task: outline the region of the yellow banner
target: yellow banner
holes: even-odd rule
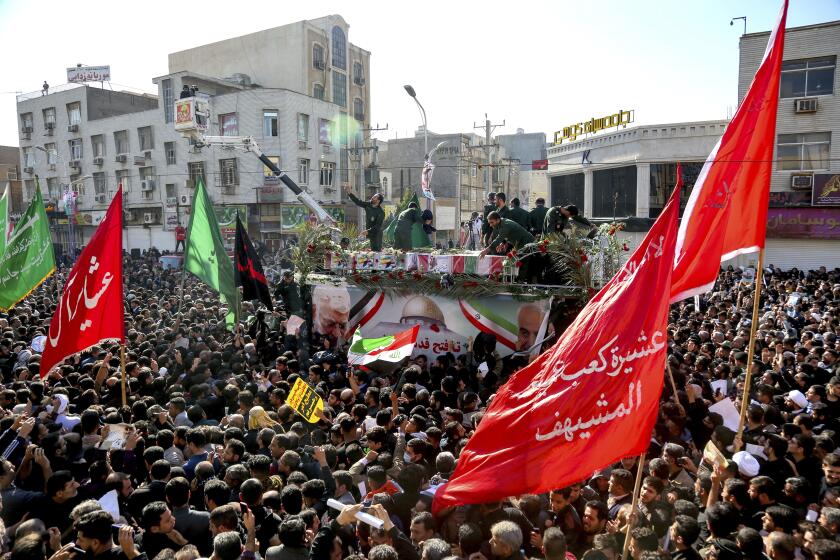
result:
[[[324,404],[321,398],[302,378],[298,378],[292,388],[286,402],[290,406],[309,423],[315,423],[319,420],[319,416],[322,412],[324,408]]]

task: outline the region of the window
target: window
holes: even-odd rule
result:
[[[153,140],[152,128],[147,126],[147,127],[138,128],[138,135],[140,146],[140,151],[146,151],[154,149]]]
[[[298,159],[298,183],[301,185],[308,185],[309,181],[309,173],[310,159]]]
[[[364,121],[364,104],[362,100],[355,97],[353,105],[354,118],[359,121]]]
[[[584,173],[577,173],[574,174],[551,177],[550,190],[550,201],[552,206],[559,205],[573,204],[577,206],[582,215],[585,211],[584,204]]]
[[[593,172],[593,206],[592,217],[630,217],[636,215],[636,203],[637,173],[635,165],[597,171]],[[578,206],[583,212],[582,207]]]
[[[47,178],[47,185],[48,195],[51,200],[57,201],[61,196],[60,186],[57,178]],[[34,196],[34,189],[33,194]]]
[[[823,95],[831,95],[833,91],[833,86],[836,63],[836,56],[786,61],[782,63],[780,86],[780,98],[786,98]]]
[[[139,175],[141,181],[152,180],[155,178],[154,173],[154,167],[152,166],[139,167]]]
[[[54,107],[50,107],[43,110],[43,117],[46,128],[51,128],[55,126],[56,120],[56,113]]]
[[[281,216],[281,204],[264,204],[260,204],[260,216]]]
[[[661,213],[671,194],[676,183],[676,163],[650,164],[649,218],[657,218]],[[687,204],[691,191],[698,177],[703,165],[702,163],[690,163],[682,162],[682,171],[683,186],[680,197],[681,205],[681,215]]]
[[[123,154],[128,154],[130,150],[128,132],[125,130],[122,131],[114,132],[114,140],[116,152],[118,155]]]
[[[329,162],[321,162],[320,171],[320,186],[325,187],[331,187],[333,183],[335,168],[335,163]]]
[[[116,175],[117,185],[122,185],[123,192],[128,193],[131,189],[131,183],[130,170],[117,170]]]
[[[53,165],[57,163],[57,148],[55,143],[47,143],[44,147],[46,151],[47,155],[47,163]]]
[[[21,126],[23,132],[31,132],[33,129],[33,113],[26,113],[21,115]]]
[[[75,102],[73,103],[67,104],[67,109],[69,124],[72,125],[77,125],[81,123],[81,117],[80,102]]]
[[[236,113],[225,114],[219,115],[219,134],[223,136],[238,136],[238,122]]]
[[[82,159],[83,155],[83,151],[82,139],[74,139],[69,141],[70,155],[70,160],[78,160]]]
[[[278,137],[278,110],[263,110],[263,137]]]
[[[25,197],[28,201],[35,197],[35,183],[33,179],[29,179],[24,181],[25,193]],[[49,184],[49,178],[48,181]]]
[[[346,37],[344,32],[340,27],[335,26],[332,31],[332,66],[341,69],[346,70]]]
[[[174,119],[174,93],[171,79],[163,79],[161,85],[164,108],[165,123],[171,123]]]
[[[264,184],[276,184],[279,179],[274,173],[272,169],[263,164]],[[279,156],[266,156],[270,162],[271,162],[279,168],[281,168],[281,161]]]
[[[80,174],[76,174],[69,177],[70,181],[70,185],[72,185],[72,190],[79,196],[83,196],[85,193],[85,183],[86,179],[82,178]],[[75,203],[78,204],[78,202]]]
[[[319,44],[314,44],[312,52],[313,66],[317,69],[323,69],[325,65],[324,48]]]
[[[34,148],[30,147],[22,148],[24,164],[24,167],[34,167],[35,163],[35,152]]]
[[[831,132],[817,132],[813,133],[793,134],[778,134],[777,155],[777,170],[790,170],[795,171],[804,170],[826,170],[829,166],[829,159]]]
[[[315,83],[313,86],[313,97],[320,100],[324,100],[325,96],[325,89],[323,85],[319,83]]]
[[[174,142],[165,142],[164,147],[167,165],[176,165],[176,150]]]
[[[105,154],[105,144],[104,135],[95,135],[91,137],[93,157],[100,157],[104,158]]]
[[[334,70],[333,73],[333,97],[332,101],[342,107],[347,107],[346,99],[347,97],[346,75]]]
[[[167,200],[174,199],[176,196],[176,188],[175,184],[165,184],[165,193]]]
[[[105,172],[94,172],[93,175],[94,190],[95,194],[100,195],[107,195],[108,190],[107,177]]]
[[[205,169],[205,162],[188,162],[189,186],[195,188],[198,184],[199,180],[205,184],[206,184]]]
[[[220,186],[226,188],[231,188],[238,184],[237,165],[237,158],[219,160],[220,177],[219,175]]]
[[[358,62],[354,62],[353,67],[353,80],[354,84],[359,85],[364,85],[364,74],[362,65]]]
[[[308,142],[309,138],[309,115],[300,113],[298,113],[297,118],[297,137],[298,141],[303,142]]]
[[[331,144],[332,132],[332,122],[326,119],[319,119],[319,142],[322,144]]]

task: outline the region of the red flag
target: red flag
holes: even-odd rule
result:
[[[677,238],[675,266],[672,282],[671,301],[675,302],[711,290],[718,274],[721,262],[742,254],[758,251],[764,247],[775,138],[780,75],[784,46],[784,32],[788,4],[785,0],[776,28],[771,35],[761,64],[745,97],[723,135],[707,159],[688,200]]]
[[[621,458],[646,451],[658,409],[666,357],[668,300],[657,295],[666,293],[670,284],[679,207],[679,189],[675,189],[669,202],[637,250],[612,280],[594,297],[551,349],[515,375],[499,390],[460,457],[451,480],[436,491],[433,511],[460,504],[490,502],[527,493],[539,494],[583,480],[594,471]]]
[[[117,340],[124,342],[124,326],[122,264],[122,190],[120,186],[105,216],[70,272],[57,308],[53,315],[41,361],[40,372],[43,378],[51,369],[72,354],[82,351],[104,340]]]

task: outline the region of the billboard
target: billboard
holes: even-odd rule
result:
[[[813,206],[840,206],[840,174],[816,174],[814,177],[814,182],[812,194],[812,202]]]
[[[450,352],[457,356],[467,352],[470,340],[482,332],[495,335],[497,341],[497,351],[502,357],[530,348],[545,336],[545,320],[551,300],[519,301],[504,294],[491,298],[477,298],[457,299],[425,294],[408,295],[388,294],[382,291],[371,291],[351,286],[330,285],[314,285],[312,296],[313,331],[317,334],[350,339],[357,327],[364,338],[375,338],[397,334],[417,324],[420,328],[413,356],[426,355],[430,360]]]
[[[770,208],[768,212],[768,218],[766,234],[767,238],[796,238],[819,239],[840,239],[840,210],[824,208]]]
[[[71,68],[67,68],[67,79],[68,83],[101,82],[106,81],[110,81],[110,66],[79,66]]]

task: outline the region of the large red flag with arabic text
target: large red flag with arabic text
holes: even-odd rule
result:
[[[122,190],[120,186],[106,214],[69,274],[60,300],[51,320],[40,367],[41,377],[45,376],[55,366],[72,354],[82,351],[104,340],[117,340],[124,343],[124,326],[122,266]]]
[[[719,141],[707,159],[688,200],[678,234],[670,300],[674,302],[711,290],[722,262],[738,255],[759,251],[765,246],[767,216],[775,140],[781,64],[783,57],[785,26],[788,1],[784,1],[777,25],[770,37],[762,62],[738,110]]]
[[[668,288],[670,284],[679,205],[679,187],[646,237],[621,270],[585,307],[552,348],[514,375],[497,393],[459,459],[453,477],[436,492],[433,506],[435,513],[448,506],[495,501],[527,493],[543,493],[587,478],[592,472],[626,456],[646,451],[657,412],[664,374],[667,340]]]

